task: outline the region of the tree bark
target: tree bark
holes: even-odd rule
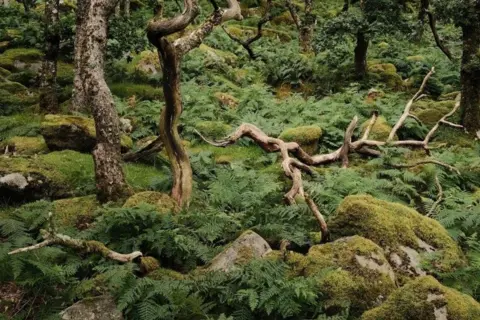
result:
[[[305,16],[301,24],[300,33],[300,41],[302,50],[304,53],[308,53],[313,52],[312,43],[313,30],[315,23],[316,18],[314,14],[312,14],[312,0],[305,0]]]
[[[59,0],[46,0],[45,7],[45,31],[46,47],[44,60],[42,65],[40,89],[40,100],[39,102],[41,110],[48,113],[56,113],[59,109],[56,84],[57,70],[57,62],[60,42],[59,25]]]
[[[85,37],[84,32],[84,21],[86,17],[86,5],[84,0],[77,1],[76,20],[76,24],[74,44],[74,64],[75,70],[72,96],[71,109],[72,112],[86,111],[91,108],[87,105],[86,96],[82,82],[80,72],[81,68],[80,67],[82,52],[82,48],[79,44],[81,40]]]
[[[128,18],[130,17],[130,0],[124,0],[124,16]]]
[[[356,46],[354,51],[355,55],[354,59],[355,61],[355,69],[356,77],[361,80],[365,78],[366,73],[367,69],[367,54],[369,43],[368,39],[366,37],[364,32],[358,30],[357,37],[357,41]]]
[[[192,191],[192,171],[188,155],[183,145],[178,132],[178,124],[179,118],[182,112],[182,102],[180,90],[180,58],[177,54],[172,44],[163,37],[158,48],[159,58],[162,63],[163,77],[163,88],[165,99],[165,107],[162,112],[160,120],[160,135],[163,139],[166,151],[171,163],[171,168],[173,176],[173,185],[171,193],[172,198],[182,207],[188,206]]]
[[[462,112],[462,122],[466,130],[472,134],[477,134],[480,130],[480,69],[479,62],[480,58],[478,55],[480,51],[480,6],[477,6],[477,19],[469,24],[462,27],[463,37],[463,52],[461,70],[461,80],[462,98],[461,102]]]
[[[108,17],[113,13],[117,0],[85,0],[82,12],[82,32],[77,44],[80,51],[79,74],[87,104],[92,107],[92,111],[95,122],[97,144],[93,152],[97,192],[97,197],[101,202],[114,201],[121,199],[128,195],[129,190],[125,180],[121,164],[120,133],[119,118],[114,105],[113,97],[104,79],[104,60],[107,38]]]

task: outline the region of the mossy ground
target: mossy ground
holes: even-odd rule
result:
[[[8,70],[14,70],[14,61],[26,62],[30,62],[39,61],[42,59],[43,55],[41,51],[37,49],[15,48],[17,49],[9,49],[4,52],[0,55],[0,67],[4,68]]]
[[[163,193],[151,191],[145,191],[136,194],[127,199],[123,206],[128,208],[137,206],[142,203],[153,205],[158,213],[168,213],[173,212],[178,210],[178,207],[175,201],[168,195]]]
[[[442,319],[435,316],[435,310],[446,306],[447,315],[444,319],[467,320],[480,319],[480,304],[471,297],[449,288],[442,285],[431,276],[425,276],[412,281],[392,294],[387,301],[378,307],[364,313],[361,320],[403,320],[407,319],[424,320]]]
[[[4,142],[0,142],[0,146],[4,149],[8,146],[9,149],[17,154],[26,155],[32,155],[40,153],[46,153],[49,151],[45,141],[42,136],[30,137],[16,136],[10,138]]]

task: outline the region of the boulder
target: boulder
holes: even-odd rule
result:
[[[362,315],[361,320],[405,320],[409,319],[416,320],[467,320],[480,319],[480,304],[471,297],[455,290],[442,285],[435,279],[430,276],[424,276],[410,282],[395,292],[380,306],[371,310],[367,311]]]
[[[313,126],[305,126],[287,129],[280,134],[279,138],[287,142],[297,142],[305,151],[311,155],[315,154],[318,149],[318,143],[322,135],[322,130],[320,127],[311,125]]]
[[[4,153],[9,154],[11,153],[25,155],[31,155],[48,152],[48,148],[42,136],[32,137],[26,137],[16,136],[8,139],[0,144],[0,148]]]
[[[157,212],[162,213],[167,213],[174,212],[178,211],[178,206],[176,202],[168,195],[163,193],[151,191],[146,191],[144,192],[137,193],[128,198],[123,207],[129,208],[137,206],[142,203],[150,204],[154,206]]]
[[[386,119],[382,116],[381,116],[379,117],[378,117],[374,125],[371,129],[369,136],[369,139],[373,140],[386,141],[392,129],[392,128],[388,123]],[[367,127],[370,122],[370,119],[369,119],[362,123],[361,127],[362,135],[363,135]]]
[[[231,126],[222,122],[216,121],[201,121],[196,124],[196,127],[201,134],[208,138],[215,139],[225,138],[228,134],[230,134],[233,130]]]
[[[18,48],[13,49],[9,49],[4,52],[0,56],[0,67],[4,68],[11,71],[16,70],[29,70],[37,72],[41,69],[43,54],[40,50],[34,49]]]
[[[41,125],[41,132],[50,150],[61,150],[68,149],[83,152],[91,152],[95,146],[96,142],[96,137],[95,124],[93,119],[79,116],[61,115],[46,115]],[[122,151],[125,152],[132,148],[132,142],[131,138],[126,135],[121,135],[121,143]]]
[[[7,203],[12,202],[35,200],[39,199],[54,192],[51,187],[49,179],[41,173],[37,172],[17,172],[11,168],[5,168],[9,171],[2,170],[2,166],[0,162],[0,192],[1,196],[0,199]]]
[[[246,231],[225,249],[215,257],[212,260],[205,270],[208,271],[222,271],[227,272],[233,269],[236,265],[248,263],[249,261],[266,256],[271,250],[270,246],[263,238],[253,231]]]
[[[306,256],[290,251],[286,256],[286,263],[292,267],[295,276],[303,276],[317,279],[318,286],[327,308],[330,312],[349,304],[351,314],[359,315],[367,309],[377,306],[386,299],[388,295],[396,289],[396,277],[392,268],[384,255],[384,250],[372,241],[359,236],[353,236],[339,239],[330,243],[312,246]]]
[[[433,219],[423,216],[413,209],[401,204],[389,202],[377,199],[368,195],[357,195],[346,197],[329,223],[332,234],[343,236],[359,235],[371,240],[384,249],[387,257],[396,273],[400,283],[404,283],[411,277],[425,275],[426,271],[422,267],[422,254],[435,254],[435,258],[431,261],[431,267],[440,272],[450,272],[465,264],[464,257],[460,249],[444,228],[438,222]]]
[[[121,312],[116,308],[115,302],[111,296],[104,295],[106,296],[102,296],[84,299],[74,304],[61,312],[60,315],[62,320],[122,320],[123,316]]]
[[[389,63],[378,63],[374,64],[368,64],[368,70],[369,74],[372,78],[376,78],[383,83],[388,87],[392,89],[399,90],[403,89],[404,85],[403,81],[401,77],[397,72],[396,68],[393,64]]]

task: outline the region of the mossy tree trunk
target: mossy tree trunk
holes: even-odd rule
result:
[[[45,54],[40,77],[40,100],[39,102],[41,110],[48,113],[55,113],[59,111],[59,107],[57,93],[57,85],[56,81],[57,75],[57,62],[60,42],[59,25],[59,0],[46,0],[44,21],[45,25],[45,35],[46,45]]]
[[[305,53],[309,53],[313,52],[312,41],[313,33],[316,17],[312,12],[312,0],[305,0],[305,15],[304,20],[301,25],[300,32],[300,40],[302,51]]]
[[[81,36],[77,41],[77,46],[80,51],[79,74],[87,104],[92,107],[92,111],[95,123],[97,141],[93,153],[97,191],[97,197],[101,202],[115,201],[128,195],[129,190],[125,180],[121,164],[120,137],[120,131],[119,118],[114,104],[113,97],[104,79],[104,59],[107,40],[108,17],[113,13],[117,0],[85,0],[82,6],[82,27]]]
[[[364,32],[358,30],[357,34],[356,39],[357,40],[356,45],[354,52],[355,74],[358,79],[364,79],[366,74],[367,68],[367,54],[368,50],[369,42]]]
[[[461,70],[461,80],[462,98],[461,102],[462,112],[462,121],[464,126],[468,132],[479,135],[480,131],[480,3],[476,7],[476,21],[470,21],[469,24],[462,27],[463,37],[463,52]]]
[[[73,88],[73,92],[71,104],[71,111],[84,111],[89,110],[89,106],[87,105],[86,96],[82,82],[80,72],[80,65],[82,53],[82,48],[79,44],[81,40],[85,37],[84,32],[84,22],[86,15],[85,11],[86,9],[86,5],[84,0],[77,1],[76,19],[76,23],[74,45],[74,62],[75,70]]]

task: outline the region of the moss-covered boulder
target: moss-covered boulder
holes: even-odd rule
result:
[[[376,79],[384,83],[386,87],[388,87],[392,89],[399,90],[403,89],[404,85],[403,81],[401,77],[397,72],[395,65],[388,63],[376,63],[368,65],[368,71],[371,78]]]
[[[448,113],[453,109],[455,104],[455,100],[433,101],[435,100],[421,100],[414,103],[412,107],[412,111],[424,124],[428,126],[432,126],[436,124],[444,115]]]
[[[39,71],[41,67],[41,60],[43,56],[42,51],[35,49],[17,48],[7,50],[0,55],[0,67],[4,68],[11,71],[14,70],[24,70],[26,69],[34,71]]]
[[[142,203],[153,205],[159,213],[167,213],[174,212],[178,210],[178,206],[176,202],[168,195],[163,193],[151,191],[146,191],[135,194],[129,198],[127,200],[123,206],[129,208],[137,206]]]
[[[3,142],[0,142],[0,149],[5,153],[12,153],[24,155],[31,155],[48,152],[49,150],[42,136],[30,137],[15,136],[10,138]]]
[[[91,196],[77,197],[58,200],[53,202],[53,211],[56,223],[61,227],[74,227],[80,230],[88,228],[93,222],[95,216],[94,214],[97,208],[99,208],[100,204],[97,200],[95,195],[89,195]]]
[[[334,310],[347,304],[351,306],[352,314],[360,314],[364,311],[380,304],[392,292],[396,289],[395,275],[384,254],[384,250],[370,240],[357,236],[353,236],[339,239],[331,243],[312,246],[306,256],[295,253],[288,253],[286,262],[291,265],[298,275],[313,277],[317,280],[319,289],[326,300],[327,307]]]
[[[480,304],[471,297],[455,290],[441,285],[437,280],[430,276],[425,276],[412,281],[396,291],[380,306],[366,312],[362,315],[361,320],[466,320],[480,319]]]
[[[118,310],[116,306],[115,301],[111,296],[106,295],[97,297],[83,299],[64,310],[60,314],[62,320],[87,320],[85,319],[94,320],[124,320],[122,313]]]
[[[399,277],[400,283],[409,279],[407,278],[426,274],[422,267],[422,253],[435,254],[435,258],[431,262],[433,268],[438,271],[446,272],[451,271],[464,264],[464,256],[454,240],[449,235],[447,231],[436,221],[430,218],[423,216],[414,210],[404,205],[380,200],[368,195],[347,196],[340,205],[336,213],[328,224],[333,234],[341,236],[359,235],[371,240],[383,248],[392,266]]]
[[[318,150],[318,145],[319,141],[322,136],[322,130],[320,127],[311,125],[313,126],[306,126],[287,129],[280,134],[279,138],[287,142],[296,142],[308,153],[312,155]]]
[[[267,255],[272,251],[268,243],[260,236],[256,233],[250,230],[245,232],[229,245],[220,253],[215,257],[214,257],[205,270],[208,271],[222,271],[227,272],[235,268],[235,266],[247,263],[254,259],[261,258]]]
[[[91,152],[95,146],[96,142],[96,137],[95,124],[93,119],[79,116],[61,115],[46,115],[43,122],[41,124],[41,132],[50,150],[63,150],[68,149],[83,152]],[[130,137],[126,135],[121,135],[121,143],[122,151],[125,152],[132,148],[133,143]]]
[[[369,136],[369,139],[373,140],[386,141],[392,129],[392,128],[388,123],[386,119],[382,116],[381,116],[379,117],[378,117],[374,125],[371,129]],[[370,120],[369,120],[364,121],[361,126],[362,136],[370,122]]]
[[[174,270],[165,268],[158,268],[148,274],[148,277],[155,280],[162,280],[166,279],[171,280],[183,280],[185,279],[185,275]]]
[[[222,122],[216,121],[201,121],[196,124],[196,127],[199,132],[206,137],[214,139],[224,138],[225,137],[233,131],[231,130],[233,130],[231,126]]]

